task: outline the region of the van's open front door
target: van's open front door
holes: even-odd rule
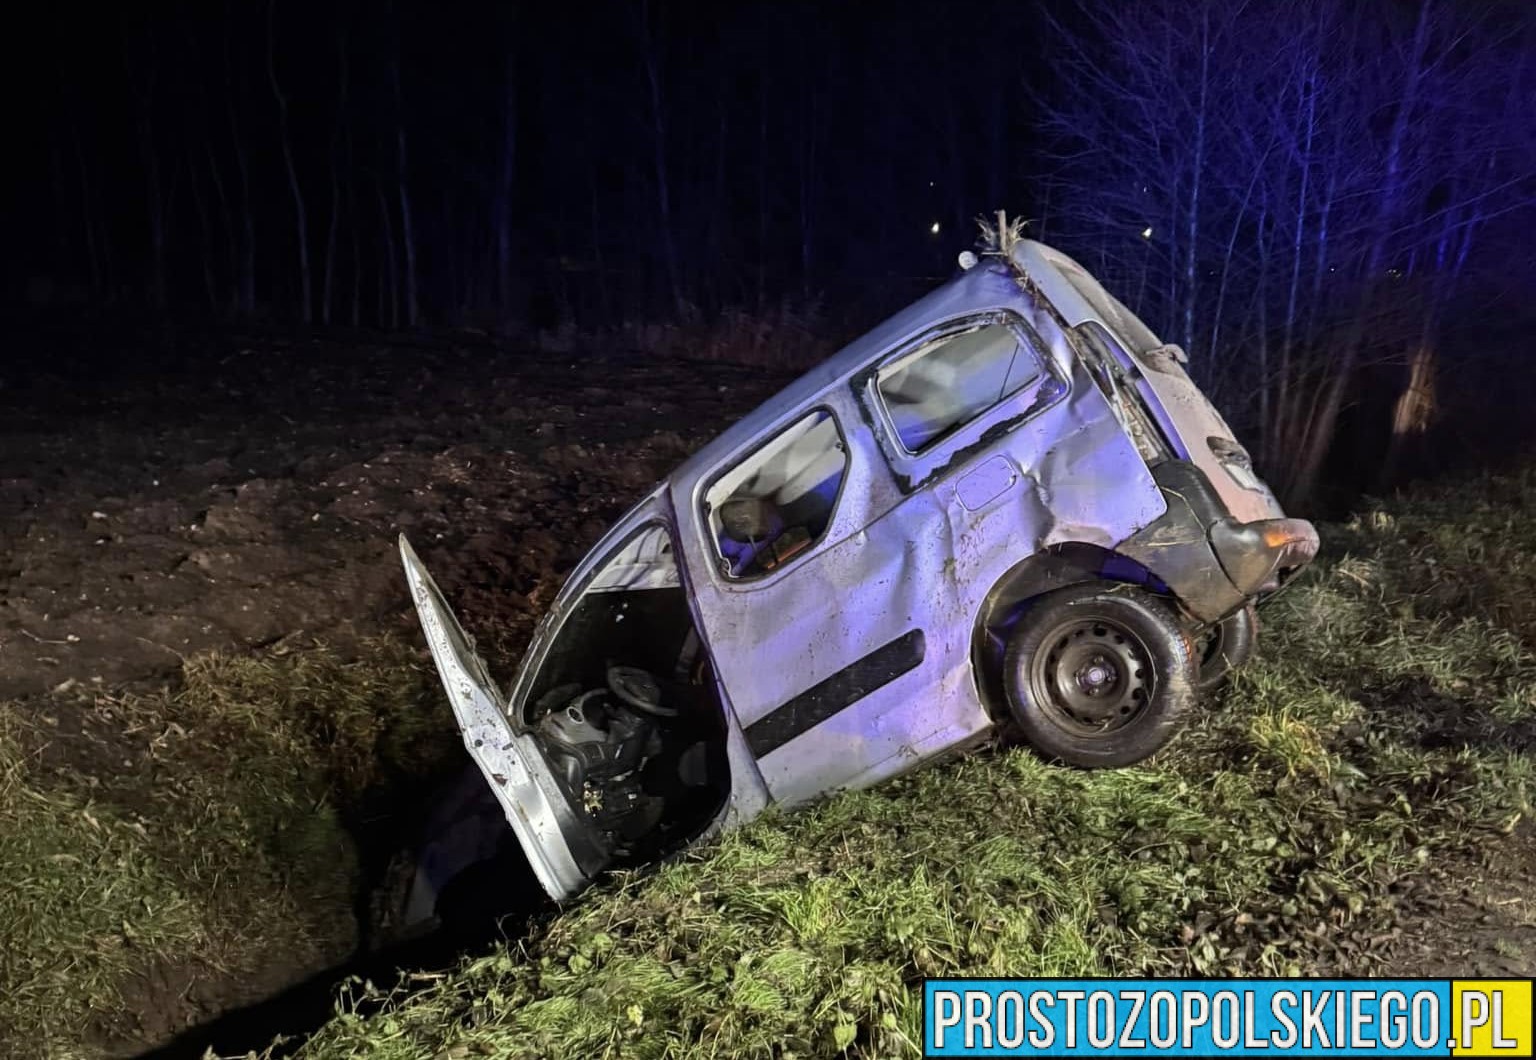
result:
[[[556,900],[570,897],[586,886],[593,869],[583,870],[578,854],[583,845],[583,831],[530,735],[515,733],[503,710],[503,700],[484,665],[409,542],[401,535],[400,550],[411,593],[432,654],[470,754],[491,787],[542,886]]]

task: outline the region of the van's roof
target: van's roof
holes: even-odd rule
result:
[[[946,319],[1018,306],[1023,297],[1015,268],[1040,290],[1070,326],[1101,318],[1061,272],[1062,268],[1082,270],[1064,254],[1036,241],[1021,240],[1013,247],[1010,266],[991,255],[876,326],[815,367],[729,427],[673,471],[670,481],[686,480],[709,469],[738,449],[748,447],[763,435],[797,418],[830,388],[843,386],[870,363]]]

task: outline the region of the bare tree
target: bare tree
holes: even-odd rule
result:
[[[1420,0],[1416,24],[1401,72],[1400,86],[1393,107],[1385,157],[1385,170],[1378,190],[1377,207],[1365,257],[1361,299],[1368,299],[1387,263],[1393,226],[1398,222],[1409,196],[1410,178],[1406,163],[1409,131],[1420,123],[1419,107],[1429,60],[1431,14],[1435,0]],[[1305,501],[1315,487],[1320,468],[1334,437],[1336,427],[1366,336],[1367,305],[1360,306],[1321,392],[1322,399],[1307,418],[1299,457],[1285,486],[1285,493],[1295,501]]]
[[[392,330],[400,327],[400,292],[398,256],[390,203],[381,180],[376,177],[374,183],[380,218],[384,265],[378,271],[378,299],[377,314],[380,324],[387,323]]]
[[[406,122],[404,112],[400,70],[400,33],[401,29],[399,9],[391,5],[393,19],[392,46],[389,57],[388,79],[393,103],[395,120],[394,135],[396,177],[395,195],[400,215],[400,240],[404,255],[404,297],[405,319],[407,326],[414,329],[418,324],[417,250],[410,196]]]
[[[800,131],[797,146],[797,225],[799,237],[799,257],[802,297],[809,299],[811,291],[817,188],[818,102],[811,85],[805,81],[800,102],[803,109],[797,126]]]
[[[525,312],[535,325],[705,318],[738,307],[772,315],[825,289],[850,317],[887,311],[949,269],[949,252],[973,214],[1005,204],[1034,214],[1031,234],[1064,245],[1166,337],[1189,348],[1192,374],[1217,397],[1276,485],[1303,498],[1340,444],[1386,447],[1392,398],[1444,377],[1438,359],[1461,344],[1470,291],[1515,288],[1536,270],[1517,234],[1536,171],[1536,21],[1513,0],[1073,0],[925,9],[890,27],[827,10],[825,34],[806,33],[804,12],[775,5],[715,5],[690,13],[652,1],[600,26],[559,8],[477,9],[455,16],[487,44],[447,55],[417,9],[394,4],[369,18],[347,1],[323,40],[305,40],[294,8],[226,3],[160,13],[150,41],[140,20],[126,22],[124,93],[61,91],[53,133],[23,184],[54,195],[53,217],[28,226],[59,282],[111,293],[128,277],[141,304],[201,302],[212,282],[222,310],[407,327],[425,320],[482,322],[506,331]],[[63,85],[94,84],[65,67]]]
[[[167,297],[167,268],[166,197],[163,189],[159,155],[156,148],[154,118],[156,103],[157,58],[153,33],[146,30],[143,56],[139,58],[142,65],[136,70],[133,48],[129,45],[126,56],[129,68],[129,81],[135,96],[136,124],[139,155],[145,183],[145,199],[149,236],[149,254],[148,301],[155,309],[164,309]]]
[[[515,187],[517,152],[517,70],[514,41],[510,38],[516,30],[512,25],[505,48],[503,79],[500,152],[493,204],[495,239],[495,281],[494,288],[496,321],[502,327],[508,324],[512,295],[513,266],[512,245],[513,217],[512,203]]]
[[[1492,56],[1503,47],[1484,9],[1421,0],[1401,19],[1386,6],[1344,8],[1321,1],[1154,0],[1131,8],[1104,0],[1083,0],[1081,16],[1057,23],[1067,88],[1039,101],[1055,143],[1055,238],[1090,256],[1112,286],[1131,293],[1138,313],[1189,348],[1196,372],[1255,437],[1267,472],[1293,504],[1309,499],[1365,365],[1412,359],[1456,285],[1475,224],[1472,205],[1498,187],[1485,160],[1504,138],[1488,126],[1489,71],[1508,68]],[[1403,277],[1414,261],[1439,278],[1421,287],[1431,297],[1409,298]],[[1422,394],[1426,354],[1407,384]],[[1444,219],[1457,224],[1455,241],[1444,240]]]
[[[222,52],[225,109],[238,182],[238,212],[241,222],[241,236],[235,300],[239,314],[250,316],[255,312],[255,268],[256,246],[255,221],[251,201],[251,176],[242,123],[239,119],[233,62],[230,50],[233,22],[232,0],[225,4],[223,27]]]
[[[93,296],[99,299],[109,298],[112,285],[109,265],[105,258],[105,252],[110,243],[101,237],[92,180],[77,124],[71,127],[71,143],[76,164],[81,227],[89,267],[90,289]]]
[[[682,287],[677,241],[672,209],[667,127],[661,75],[661,55],[651,27],[650,3],[642,2],[636,10],[642,60],[648,93],[653,169],[659,231],[670,294],[678,318],[686,317],[688,310]]]
[[[343,130],[348,119],[348,97],[349,85],[348,44],[345,23],[338,15],[336,42],[338,77],[337,101],[329,146],[329,171],[330,207],[326,238],[321,311],[322,322],[327,325],[331,323],[334,285],[336,270],[337,242],[341,211],[341,168],[343,161],[340,148]]]
[[[218,305],[218,297],[213,264],[215,235],[209,213],[206,199],[198,173],[198,165],[195,156],[189,155],[184,159],[198,224],[200,240],[200,251],[199,258],[205,297],[211,310]]]
[[[204,139],[205,163],[218,207],[218,212],[228,261],[230,302],[229,309],[236,314],[246,311],[241,296],[243,278],[242,269],[243,263],[240,240],[237,236],[231,205],[210,136]]]
[[[362,315],[362,293],[363,259],[361,247],[361,224],[356,195],[357,173],[351,129],[348,125],[343,132],[345,167],[348,179],[344,188],[350,238],[351,292],[349,321],[353,328],[360,327]]]
[[[266,51],[268,81],[278,108],[280,144],[291,197],[293,202],[301,294],[301,318],[306,325],[312,322],[312,286],[307,232],[308,228],[304,197],[297,172],[288,125],[288,98],[282,89],[277,77],[274,57],[275,41],[275,0],[268,0]]]

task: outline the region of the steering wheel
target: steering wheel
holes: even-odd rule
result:
[[[655,677],[645,670],[637,667],[614,665],[607,669],[607,685],[612,694],[623,703],[642,713],[659,717],[675,717],[680,712],[675,708],[664,706],[661,701],[661,689]]]

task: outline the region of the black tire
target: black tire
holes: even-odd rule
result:
[[[1258,622],[1256,608],[1250,603],[1224,620],[1208,628],[1195,639],[1199,671],[1198,690],[1203,693],[1213,692],[1222,686],[1233,671],[1240,667],[1251,657],[1257,642]]]
[[[1039,752],[1066,763],[1087,768],[1121,767],[1143,760],[1167,744],[1198,699],[1198,669],[1191,640],[1172,609],[1157,597],[1132,586],[1094,583],[1046,594],[1032,605],[1011,634],[1004,660],[1003,682],[1012,717],[1024,736]]]

